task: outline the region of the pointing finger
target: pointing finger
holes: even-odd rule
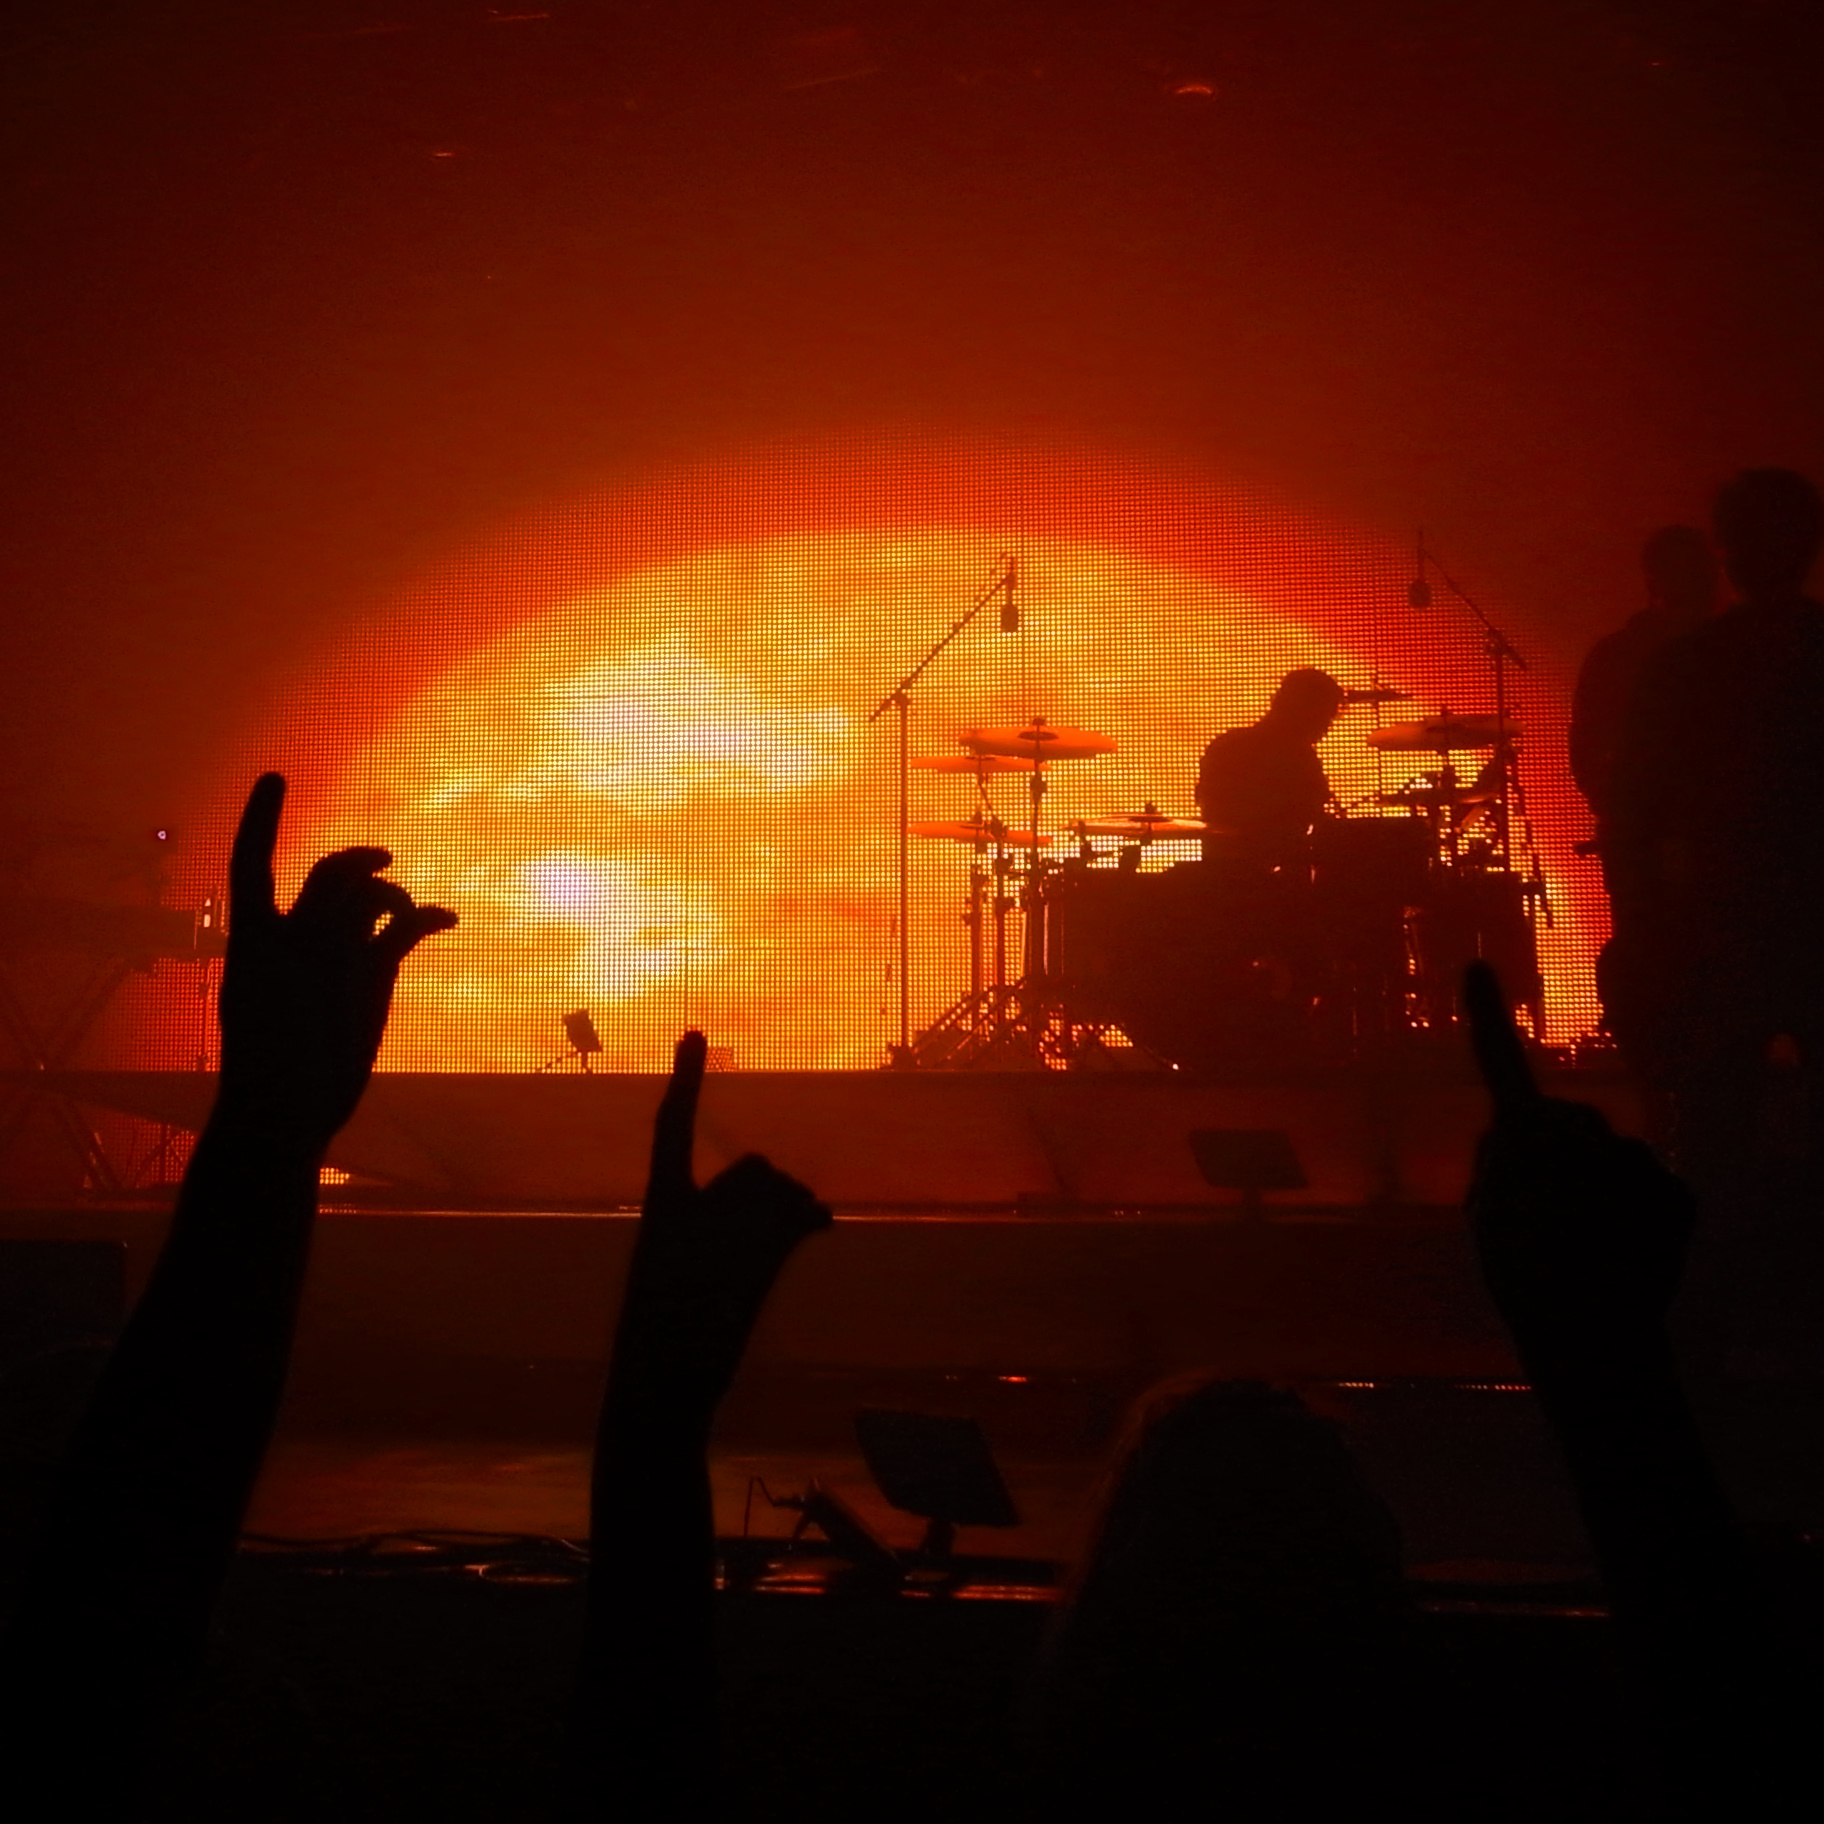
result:
[[[699,1094],[706,1065],[707,1045],[702,1033],[688,1030],[677,1043],[671,1077],[656,1116],[648,1197],[679,1194],[693,1188],[694,1131]]]
[[[232,845],[229,874],[231,919],[249,926],[277,915],[273,863],[286,785],[283,775],[268,771],[255,782],[242,813]]]
[[[1475,1056],[1498,1116],[1536,1105],[1542,1098],[1496,974],[1485,961],[1470,962],[1465,971],[1462,992]]]

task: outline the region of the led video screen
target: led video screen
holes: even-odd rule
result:
[[[293,779],[280,884],[294,890],[309,856],[346,843],[384,843],[407,887],[460,912],[461,929],[422,948],[402,981],[381,1067],[425,1071],[575,1069],[564,1016],[586,1009],[602,1046],[597,1069],[660,1070],[686,1025],[706,1031],[717,1063],[735,1069],[871,1069],[886,1063],[901,1026],[898,752],[893,691],[977,602],[978,611],[908,685],[907,746],[913,761],[962,757],[965,733],[1045,723],[1102,737],[1108,752],[1049,765],[1037,819],[1043,857],[1118,865],[1118,838],[1082,838],[1074,827],[1144,811],[1191,818],[1199,753],[1215,733],[1258,717],[1286,670],[1318,665],[1346,686],[1405,695],[1346,708],[1319,750],[1340,807],[1354,817],[1413,818],[1385,794],[1434,782],[1445,756],[1371,745],[1377,723],[1492,708],[1495,687],[1481,626],[1436,576],[1431,606],[1411,605],[1412,539],[1350,526],[1263,490],[1165,461],[1048,444],[905,437],[781,445],[606,485],[463,546],[432,573],[375,605],[249,731],[191,848],[193,896],[211,890],[244,781],[269,764]],[[1480,598],[1530,662],[1505,680],[1521,739],[1514,864],[1537,869],[1548,1038],[1564,1043],[1594,1026],[1590,957],[1603,932],[1595,867],[1570,853],[1588,825],[1564,767],[1565,668],[1517,611]],[[907,839],[905,1016],[916,1035],[970,990],[973,843],[932,833]],[[1025,833],[1034,817],[1028,777],[913,766],[908,817],[926,826],[992,816]],[[141,996],[136,1050],[144,1062],[186,1063],[206,1041],[189,991]],[[1145,871],[1195,861],[1196,842],[1165,837],[1144,846]],[[1024,897],[1030,845],[1012,842],[1003,898]],[[1007,973],[1021,968],[1021,910],[1006,907]],[[993,973],[992,910],[983,909],[981,970]],[[1468,778],[1486,754],[1450,756]]]

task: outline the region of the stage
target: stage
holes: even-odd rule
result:
[[[1189,1145],[1192,1132],[1284,1134],[1304,1185],[1262,1189],[1265,1206],[1340,1214],[1458,1206],[1487,1109],[1462,1040],[1435,1054],[1401,1052],[1350,1067],[1215,1077],[1180,1071],[733,1071],[706,1078],[697,1125],[697,1168],[706,1177],[749,1150],[764,1153],[839,1209],[870,1212],[1217,1213],[1239,1201],[1242,1186],[1211,1187]],[[477,1208],[623,1209],[639,1204],[661,1078],[652,1074],[483,1074],[380,1072],[331,1150],[328,1162],[388,1196]],[[181,1072],[64,1072],[38,1079],[48,1093],[194,1132],[205,1120],[216,1090],[213,1075]],[[1639,1131],[1639,1095],[1617,1067],[1546,1073],[1546,1091],[1595,1104],[1622,1130]]]
[[[724,1073],[706,1079],[698,1125],[698,1170],[704,1177],[747,1150],[763,1151],[817,1189],[837,1211],[836,1228],[794,1260],[755,1337],[743,1400],[799,1407],[814,1429],[840,1422],[849,1394],[829,1379],[858,1372],[904,1380],[907,1398],[948,1374],[999,1400],[1009,1385],[1055,1384],[1060,1424],[1073,1438],[1134,1388],[1182,1367],[1281,1377],[1512,1376],[1508,1345],[1478,1285],[1460,1207],[1486,1105],[1466,1066],[1315,1073],[1268,1082],[1221,1082],[1180,1073]],[[401,1423],[425,1423],[458,1385],[509,1425],[586,1423],[627,1258],[662,1078],[630,1075],[490,1076],[380,1073],[330,1157],[354,1182],[326,1186],[298,1342],[295,1395],[339,1423],[367,1399],[397,1405]],[[7,1234],[123,1242],[126,1299],[142,1284],[167,1220],[155,1200],[9,1212]],[[99,1108],[192,1129],[206,1118],[215,1082],[203,1074],[111,1073],[49,1077],[44,1087]],[[1278,1134],[1307,1183],[1295,1188],[1212,1187],[1192,1154],[1192,1133]],[[1551,1075],[1546,1088],[1600,1105],[1623,1128],[1638,1125],[1633,1092],[1617,1073],[1587,1070]]]

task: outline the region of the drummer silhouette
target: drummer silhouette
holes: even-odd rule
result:
[[[1310,832],[1333,797],[1316,749],[1346,702],[1344,689],[1332,676],[1314,667],[1300,667],[1286,674],[1275,688],[1267,712],[1257,721],[1219,734],[1206,746],[1199,769],[1196,797],[1201,816],[1210,828],[1204,839],[1204,858],[1247,873],[1266,874],[1303,860]]]

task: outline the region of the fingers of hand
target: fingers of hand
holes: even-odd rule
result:
[[[286,788],[284,776],[272,771],[257,779],[244,807],[232,846],[229,870],[231,917],[244,928],[276,914],[273,860]]]
[[[698,1101],[707,1058],[707,1043],[702,1033],[687,1031],[677,1042],[671,1076],[656,1116],[648,1195],[689,1191],[693,1184],[694,1131]]]
[[[397,908],[376,937],[376,950],[395,968],[427,936],[455,927],[459,921],[456,912],[439,906],[414,904],[408,895],[403,909]]]
[[[1531,1196],[1546,1196],[1560,1204],[1605,1194],[1616,1173],[1620,1143],[1602,1114],[1590,1106],[1542,1096],[1508,1110],[1485,1141],[1483,1162],[1503,1186]]]
[[[714,1179],[704,1193],[718,1205],[743,1217],[757,1217],[795,1241],[832,1225],[832,1213],[809,1187],[777,1168],[761,1155],[748,1154],[737,1160]]]
[[[1496,974],[1486,962],[1476,961],[1466,967],[1462,988],[1463,1005],[1469,1022],[1473,1051],[1499,1116],[1540,1101],[1539,1090]]]
[[[1631,1139],[1617,1142],[1618,1152],[1617,1170],[1632,1206],[1651,1212],[1653,1222],[1669,1236],[1682,1242],[1688,1240],[1696,1228],[1697,1212],[1696,1199],[1689,1186],[1668,1168],[1644,1141]]]
[[[376,878],[391,862],[390,851],[376,847],[354,847],[323,856],[313,865],[287,917],[296,926],[344,937],[369,937],[381,917],[411,904],[409,895],[396,884]]]

